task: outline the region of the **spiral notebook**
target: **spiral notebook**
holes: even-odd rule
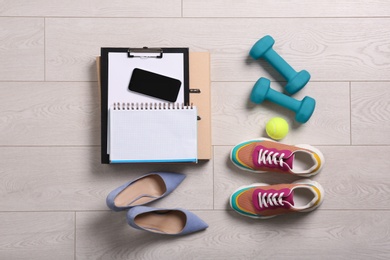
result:
[[[187,106],[177,103],[115,103],[110,107],[109,116],[109,137],[110,163],[140,163],[163,162],[197,162],[197,110],[195,106]]]

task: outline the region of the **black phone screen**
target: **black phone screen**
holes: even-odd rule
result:
[[[181,85],[181,81],[170,77],[148,71],[137,68],[135,68],[131,76],[129,84],[129,90],[139,93],[157,98],[171,102],[176,102],[180,89]]]

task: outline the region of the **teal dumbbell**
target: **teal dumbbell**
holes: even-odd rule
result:
[[[310,97],[306,96],[300,101],[270,88],[270,80],[264,78],[260,78],[255,84],[253,88],[250,96],[250,100],[255,103],[259,104],[266,100],[270,101],[293,111],[296,113],[295,120],[301,123],[305,123],[309,120],[313,113],[315,108],[316,103],[314,99]]]
[[[262,38],[256,42],[250,51],[250,56],[255,59],[263,58],[267,61],[288,81],[285,87],[286,92],[290,94],[294,94],[304,87],[310,79],[310,73],[304,70],[297,72],[272,48],[275,42],[271,36],[267,35]]]

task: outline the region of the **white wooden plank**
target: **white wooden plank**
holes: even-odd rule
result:
[[[0,147],[0,198],[0,205],[1,211],[23,211],[72,210],[109,210],[106,205],[106,197],[110,191],[135,178],[152,171],[167,171],[184,173],[187,177],[179,187],[171,194],[162,200],[153,203],[154,206],[165,207],[183,207],[191,209],[212,209],[213,203],[212,162],[201,163],[197,165],[183,164],[142,164],[100,165],[100,147]]]
[[[88,0],[73,0],[69,1],[49,0],[24,1],[22,0],[0,0],[0,16],[25,16],[68,17],[181,17],[181,0],[152,1],[154,0],[135,1],[119,0],[112,1],[96,0],[92,2]]]
[[[75,214],[70,212],[16,212],[4,213],[0,212],[0,228],[1,232],[0,241],[0,259],[16,259],[20,260],[25,259],[50,259],[67,260],[74,259],[75,250],[74,246],[75,226]]]
[[[176,238],[158,235],[134,229],[126,224],[125,214],[100,212],[83,212],[77,213],[77,236],[76,255],[78,259],[191,259],[338,259],[358,259],[371,258],[386,259],[390,257],[390,253],[387,249],[390,245],[388,234],[390,230],[390,216],[388,211],[329,211],[319,210],[307,214],[282,216],[266,220],[257,220],[244,217],[232,211],[198,211],[194,212],[209,224],[209,228],[204,231],[187,236]]]
[[[293,97],[298,100],[302,100],[306,96],[310,96],[316,100],[316,107],[314,113],[307,123],[303,124],[296,122],[295,117],[295,113],[283,107],[267,101],[260,104],[256,104],[251,102],[249,97],[255,82],[248,83],[236,82],[217,82],[212,84],[212,141],[214,145],[234,145],[245,140],[268,136],[265,131],[265,125],[272,117],[279,116],[284,118],[288,121],[290,130],[282,142],[289,143],[310,143],[314,145],[325,144],[332,144],[336,145],[343,144],[350,144],[350,136],[349,87],[349,83],[339,83],[309,82],[308,85]],[[282,93],[285,83],[272,82],[270,87]]]
[[[254,0],[232,1],[216,0],[212,1],[202,0],[183,0],[183,16],[186,17],[278,17],[282,18],[289,17],[381,17],[390,15],[390,4],[387,0],[377,1],[369,1],[361,0],[349,1],[345,0],[309,1],[302,1],[298,0],[288,1],[276,1],[268,0],[258,1]]]
[[[0,102],[0,132],[0,145],[100,145],[100,107],[99,92],[97,83],[77,82],[79,83],[27,82],[0,82],[0,90],[2,94],[2,102]]]
[[[389,164],[387,161],[387,155],[390,151],[390,146],[363,147],[355,146],[315,146],[324,154],[325,162],[323,170],[317,175],[311,178],[319,183],[325,188],[325,198],[321,209],[354,210],[361,210],[390,209],[390,177],[388,173]],[[242,186],[254,183],[267,183],[271,184],[284,183],[289,183],[302,178],[286,174],[272,173],[253,173],[241,170],[234,165],[229,158],[230,152],[233,146],[222,146],[220,147],[215,147],[215,164],[214,168],[215,180],[215,188],[214,197],[216,209],[222,209],[231,208],[228,204],[228,199],[233,191]]]
[[[390,64],[386,48],[390,40],[390,19],[384,18],[356,19],[311,19],[246,19],[242,18],[232,19],[182,19],[178,18],[162,19],[76,19],[49,18],[46,21],[46,66],[47,80],[86,81],[96,81],[96,73],[94,69],[95,56],[100,55],[100,47],[133,46],[137,47],[148,46],[187,46],[193,51],[209,51],[211,55],[211,77],[213,81],[253,81],[262,76],[283,80],[267,63],[252,60],[248,55],[250,48],[261,37],[269,33],[276,39],[275,50],[296,70],[306,69],[312,74],[312,81],[390,80]],[[131,28],[131,33],[124,32],[122,28]]]
[[[8,18],[0,17],[0,81],[26,81],[28,80],[32,81],[43,80],[44,76],[44,19],[38,18]]]
[[[369,145],[390,145],[390,92],[389,83],[385,82],[380,82],[376,83],[372,82],[354,82],[351,86],[352,130],[352,143],[356,145],[360,145],[364,144]]]

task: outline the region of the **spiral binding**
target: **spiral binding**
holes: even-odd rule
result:
[[[113,110],[178,110],[193,109],[193,104],[175,103],[128,103],[130,102],[124,103],[117,102],[113,104]]]

